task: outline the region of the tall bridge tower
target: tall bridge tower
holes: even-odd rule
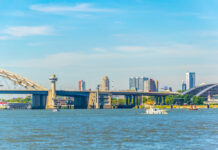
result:
[[[56,76],[56,75],[53,74],[49,79],[51,82],[51,90],[48,91],[47,103],[46,104],[46,109],[50,109],[54,108],[54,100],[56,97],[56,83],[58,79]]]
[[[54,73],[49,79],[51,82],[51,86],[52,98],[56,98],[56,83],[58,79]]]

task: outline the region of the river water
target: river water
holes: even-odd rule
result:
[[[182,109],[178,110],[170,110],[168,115],[145,115],[143,110],[125,109],[121,110],[63,110],[54,113],[50,110],[4,110],[0,111],[0,149],[37,149],[35,150],[44,149],[97,149],[139,149],[137,150],[146,149],[205,149],[209,150],[218,149],[218,109],[204,109],[197,111],[191,111]]]

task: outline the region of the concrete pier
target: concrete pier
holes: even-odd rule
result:
[[[47,95],[33,94],[32,97],[32,109],[45,109],[46,107]]]

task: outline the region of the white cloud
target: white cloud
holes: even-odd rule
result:
[[[82,4],[77,4],[73,6],[59,6],[43,5],[34,5],[30,6],[30,9],[37,11],[53,13],[71,12],[113,12],[116,10],[112,9],[108,9],[94,8],[92,4],[86,3],[80,3]]]
[[[0,40],[7,40],[11,38],[8,36],[0,36]]]
[[[51,34],[52,30],[52,28],[48,26],[13,26],[15,27],[10,27],[4,30],[3,33],[7,34],[11,36],[20,37],[28,36],[39,35],[47,35]]]
[[[104,48],[94,48],[92,49],[96,52],[103,53],[108,51]]]
[[[214,31],[205,31],[199,32],[199,35],[205,37],[217,37],[218,35],[218,31],[216,30]]]
[[[94,66],[108,66],[112,65],[117,66],[125,64],[123,60],[128,60],[134,58],[134,60],[139,62],[143,60],[144,64],[150,64],[157,65],[157,61],[153,61],[153,58],[158,59],[162,59],[163,62],[160,64],[167,66],[167,65],[172,66],[184,64],[188,64],[194,60],[197,62],[191,64],[204,64],[205,62],[209,63],[213,63],[213,61],[216,57],[218,53],[215,51],[206,51],[199,48],[191,45],[177,44],[170,44],[172,45],[158,46],[147,46],[149,47],[141,46],[119,46],[111,48],[94,48],[89,52],[78,52],[80,51],[72,52],[65,52],[48,55],[48,56],[35,59],[27,59],[13,62],[9,62],[6,66],[15,67],[25,67],[48,68],[58,68],[76,66],[81,66],[85,67]],[[210,60],[205,59],[203,56],[214,56],[209,58]],[[204,59],[198,59],[200,58],[204,58]]]
[[[115,47],[115,51],[116,50],[124,52],[141,52],[145,51],[150,52],[152,50],[149,46],[149,48],[142,46],[117,46],[119,47]]]
[[[36,47],[41,46],[45,44],[42,42],[31,42],[33,43],[29,43],[26,45],[33,47],[35,47],[38,46]]]

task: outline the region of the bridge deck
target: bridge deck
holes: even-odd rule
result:
[[[99,91],[99,94],[103,94],[120,95],[137,95],[142,96],[140,95],[147,96],[163,96],[172,95],[176,95],[179,93],[171,92],[140,92],[122,91]],[[48,93],[48,91],[46,90],[41,91],[39,90],[0,90],[0,94],[32,94],[47,95]],[[64,96],[89,96],[89,94],[93,92],[98,92],[96,91],[73,91],[57,90],[56,93],[57,95]]]
[[[44,95],[48,95],[48,91],[44,90],[46,91],[31,90],[0,90],[0,94],[35,94]]]

